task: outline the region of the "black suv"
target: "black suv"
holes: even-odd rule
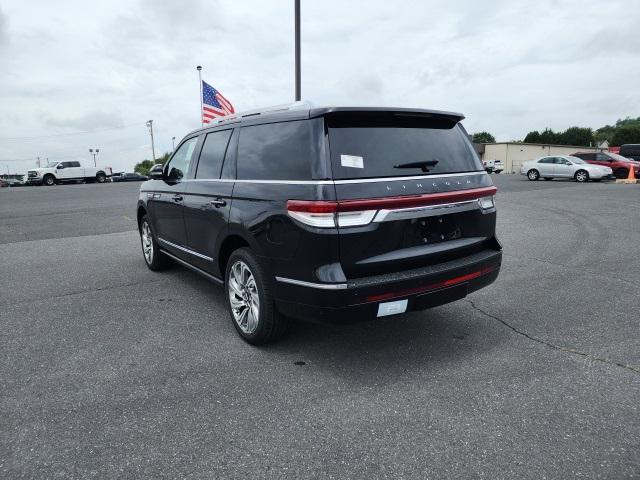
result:
[[[419,310],[458,300],[496,280],[501,264],[501,247],[495,236],[496,209],[494,203],[495,188],[483,168],[461,123],[463,115],[432,110],[340,107],[314,108],[298,104],[291,107],[239,114],[187,135],[164,167],[152,168],[151,180],[141,185],[137,216],[145,261],[152,270],[161,270],[173,260],[222,285],[235,328],[245,340],[256,345],[275,339],[286,329],[287,318],[340,323]]]

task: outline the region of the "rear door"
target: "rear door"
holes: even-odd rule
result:
[[[537,168],[539,172],[542,177],[553,177],[555,174],[555,170],[554,166],[555,162],[555,157],[544,157],[537,162]]]
[[[554,176],[559,177],[565,178],[569,177],[573,177],[574,173],[574,167],[572,163],[566,159],[562,157],[554,157]]]
[[[485,212],[479,208],[478,195],[491,197],[495,191],[462,126],[458,124],[459,116],[431,114],[396,114],[392,112],[337,112],[326,115],[331,163],[339,208],[351,211],[339,214],[339,247],[341,264],[348,279],[416,268],[462,257],[481,250],[493,239],[495,226],[495,210],[492,205]]]
[[[232,179],[226,179],[220,178],[226,153],[226,162],[231,162],[235,149],[228,145],[235,145],[231,140],[233,129],[227,129],[208,133],[205,138],[196,168],[194,179],[187,184],[184,197],[184,214],[188,246],[191,251],[191,263],[217,276],[223,275],[218,270],[216,260],[218,249],[226,231],[234,183]]]

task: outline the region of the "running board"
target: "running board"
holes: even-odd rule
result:
[[[161,252],[180,264],[185,267],[203,276],[209,280],[221,285],[225,284],[223,280],[215,276],[210,274],[199,268],[183,260],[163,249],[160,249]]]

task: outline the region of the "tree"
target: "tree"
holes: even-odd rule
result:
[[[524,139],[524,143],[541,143],[540,138],[540,133],[536,130],[537,131],[532,131],[527,134]]]
[[[591,128],[583,128],[574,126],[569,128],[563,132],[560,136],[561,144],[565,145],[586,146],[591,146],[594,142],[593,132]]]
[[[151,169],[154,165],[154,161],[146,159],[141,162],[136,164],[134,168],[134,172],[136,172],[142,175],[148,176]],[[155,163],[164,165],[169,158],[171,154],[170,152],[167,152],[157,159]]]
[[[563,132],[554,132],[552,129],[548,128],[541,132],[536,131],[532,131],[527,134],[524,140],[525,143],[554,144],[561,145],[590,146],[593,142],[593,131],[589,128],[575,127],[571,127]]]
[[[494,143],[496,142],[495,138],[491,133],[484,131],[480,132],[474,133],[472,139],[474,143]]]
[[[144,160],[141,162],[136,164],[133,171],[142,175],[148,176],[151,168],[153,167],[154,163],[150,160]]]
[[[631,143],[640,143],[640,125],[627,124],[616,129],[616,130],[612,137],[611,144],[618,146]]]
[[[594,135],[595,140],[599,143],[606,140],[608,141],[610,145],[621,145],[615,141],[614,142],[614,137],[618,130],[624,127],[640,127],[640,117],[634,118],[628,117],[624,119],[618,119],[614,125],[607,125],[596,130]]]

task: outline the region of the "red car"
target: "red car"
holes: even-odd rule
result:
[[[610,167],[613,171],[614,176],[619,179],[628,177],[630,165],[633,165],[636,178],[640,178],[640,162],[632,160],[615,153],[607,152],[578,152],[571,155],[580,158],[588,163]]]

